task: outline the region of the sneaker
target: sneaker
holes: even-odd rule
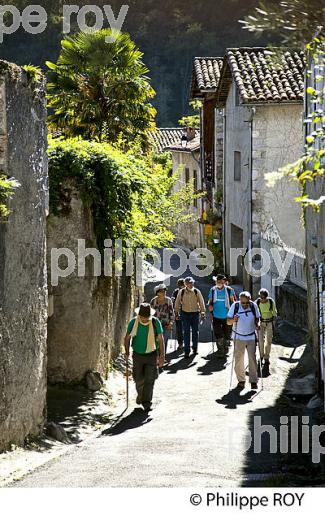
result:
[[[258,384],[256,383],[251,383],[251,389],[253,390],[257,390],[258,388]]]
[[[237,386],[238,389],[243,390],[245,387],[245,382],[239,382]]]

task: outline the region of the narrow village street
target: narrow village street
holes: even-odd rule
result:
[[[98,437],[72,448],[70,452],[47,464],[13,485],[17,487],[163,487],[248,486],[281,484],[283,468],[286,464],[286,482],[301,482],[305,474],[295,475],[303,463],[308,468],[308,461],[301,462],[294,454],[287,460],[279,453],[271,455],[268,441],[263,438],[261,455],[245,448],[245,436],[252,427],[254,416],[260,416],[262,424],[274,425],[278,431],[280,415],[301,415],[299,406],[293,407],[283,393],[289,371],[299,363],[304,351],[303,342],[304,334],[293,328],[291,334],[292,347],[274,346],[271,373],[263,382],[264,389],[255,395],[248,386],[240,395],[236,389],[235,375],[229,392],[231,372],[232,348],[226,363],[216,357],[211,340],[210,322],[208,317],[201,330],[200,337],[199,355],[186,360],[174,349],[174,342],[169,342],[168,364],[155,387],[153,411],[147,416],[135,403],[135,393],[132,385],[130,407],[113,427],[107,429]],[[202,279],[196,281],[206,300],[210,281]]]

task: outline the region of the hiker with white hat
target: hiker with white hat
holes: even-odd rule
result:
[[[227,317],[230,307],[236,300],[235,290],[225,284],[227,280],[225,275],[220,274],[212,279],[215,283],[215,286],[211,288],[208,298],[208,308],[212,315],[213,325],[213,330],[216,340],[218,349],[217,352],[217,357],[225,357],[228,352],[228,344],[230,336],[230,328],[227,322]]]
[[[181,289],[178,294],[175,305],[176,319],[180,319],[182,320],[184,335],[184,344],[185,358],[188,359],[190,355],[190,346],[191,330],[192,332],[192,346],[193,354],[197,356],[198,349],[199,331],[200,317],[205,320],[205,314],[206,312],[204,300],[200,290],[194,287],[195,280],[191,277],[185,278],[185,288]]]
[[[145,412],[149,412],[152,406],[152,402],[154,385],[159,373],[157,368],[163,368],[165,361],[165,351],[163,333],[163,328],[159,320],[154,317],[155,312],[148,303],[144,303],[135,311],[136,317],[131,320],[128,326],[126,336],[124,341],[125,349],[125,355],[127,363],[129,358],[131,345],[133,352],[133,378],[135,382],[137,393],[137,404],[142,405]]]
[[[155,317],[158,318],[162,325],[163,329],[164,338],[165,346],[165,356],[167,352],[168,341],[170,337],[173,326],[175,319],[174,308],[173,303],[171,298],[167,297],[167,288],[165,284],[161,284],[155,287],[155,292],[156,296],[151,300],[150,304],[152,308],[155,312]]]

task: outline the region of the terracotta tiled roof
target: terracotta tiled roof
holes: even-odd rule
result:
[[[221,74],[221,70],[223,65],[223,59],[218,57],[195,57],[194,62],[192,80],[191,97],[194,98],[207,91],[215,92],[218,86]]]
[[[236,49],[228,49],[225,57],[222,78],[220,82],[218,94],[218,104],[225,104],[232,79],[236,82],[241,102],[243,103],[296,102],[303,101],[304,95],[304,80],[305,60],[303,51],[294,51],[277,48],[272,51],[265,48],[240,48]]]
[[[176,149],[181,148],[181,141],[184,134],[184,129],[180,127],[176,128],[158,128],[156,132],[151,132],[150,136],[156,149],[159,153],[164,151],[167,149]],[[199,139],[199,132],[200,131],[196,130],[196,136],[194,140]],[[192,141],[188,142],[192,144]]]

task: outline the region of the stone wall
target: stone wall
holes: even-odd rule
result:
[[[51,285],[51,256],[53,248],[68,248],[78,261],[78,240],[85,240],[85,248],[97,248],[96,239],[93,229],[93,219],[90,211],[83,203],[78,189],[72,180],[67,180],[65,187],[66,198],[69,202],[69,210],[57,216],[51,214],[48,220],[48,252],[50,313],[48,325],[48,379],[51,384],[60,383],[71,384],[80,382],[89,370],[99,371],[104,378],[108,375],[109,363],[120,353],[127,324],[134,306],[134,289],[131,278],[108,278],[94,276],[94,266],[92,257],[87,257],[85,265],[85,276],[78,276],[77,269],[69,276],[60,278],[57,286]],[[62,256],[59,264],[65,269],[64,260]]]
[[[308,317],[310,336],[314,352],[315,359],[319,359],[320,338],[319,337],[319,321],[318,286],[316,276],[317,267],[321,264],[325,264],[325,203],[323,203],[318,214],[309,207],[306,211],[306,243],[307,265],[308,295]],[[310,197],[317,199],[325,194],[325,180],[320,179],[316,182],[308,184],[308,193]]]
[[[276,288],[276,299],[278,311],[278,315],[283,319],[294,324],[299,327],[308,330],[308,319],[307,296],[307,292],[303,289],[287,281],[281,286]]]
[[[47,143],[45,90],[43,84],[29,86],[25,72],[18,67],[0,61],[0,165],[1,171],[16,179],[20,185],[9,205],[11,212],[7,223],[0,223],[0,450],[5,450],[12,444],[22,444],[27,436],[36,436],[42,431],[46,401],[46,329],[47,311],[46,248],[47,174],[46,149]]]

